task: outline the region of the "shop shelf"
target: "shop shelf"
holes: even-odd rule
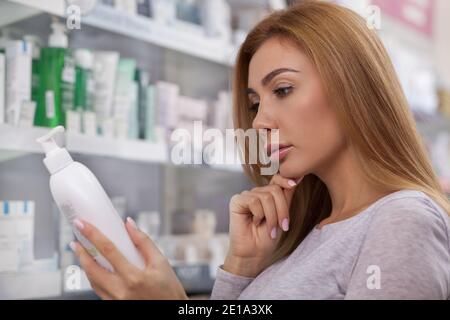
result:
[[[153,19],[135,14],[125,13],[107,5],[97,4],[89,13],[81,17],[81,26],[86,25],[95,27],[110,32],[112,32],[138,40],[150,43],[155,45],[226,66],[232,66],[237,48],[230,43],[218,38],[207,37],[202,31],[193,32],[194,26],[181,22],[176,22],[172,25],[166,25],[158,22]],[[5,25],[28,17],[38,13],[45,12],[62,17],[66,15],[66,5],[64,0],[0,0],[1,9],[3,5],[7,11],[2,9],[1,12],[8,12],[8,17],[3,17],[1,21],[0,25]]]
[[[66,133],[59,136],[58,142],[61,146],[65,146],[70,152],[89,155],[110,157],[120,159],[153,163],[162,163],[167,162],[167,147],[165,143],[153,143],[140,140],[114,139],[97,136],[94,137],[81,134]],[[21,127],[4,124],[0,124],[0,150],[11,151],[22,153],[43,153],[42,149],[36,141],[37,138],[48,132],[48,128],[28,127]]]
[[[81,134],[67,133],[66,136],[66,147],[71,152],[90,155],[103,156],[127,160],[138,161],[152,163],[163,163],[167,162],[167,147],[165,143],[153,143],[140,140],[116,139],[97,136],[94,137]]]

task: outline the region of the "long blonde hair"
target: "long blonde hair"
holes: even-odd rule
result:
[[[348,140],[354,148],[366,178],[375,186],[383,190],[396,191],[407,189],[422,191],[443,207],[446,212],[450,214],[450,204],[443,192],[427,156],[425,149],[390,59],[375,31],[369,29],[362,18],[352,11],[337,5],[320,1],[305,1],[288,9],[272,13],[251,30],[239,51],[236,62],[233,83],[233,105],[234,127],[246,130],[252,127],[252,122],[255,115],[249,111],[250,103],[246,93],[250,61],[258,48],[271,37],[278,37],[289,40],[298,45],[309,58],[319,72],[327,95],[337,113],[339,120]],[[275,254],[272,258],[272,263],[292,252],[313,228],[317,224],[331,213],[331,199],[327,188],[321,180],[313,175],[307,175],[296,190],[290,209],[291,231],[283,235]],[[244,164],[244,170],[257,185],[266,185],[271,177],[261,175],[259,164]],[[248,154],[247,144],[244,151]]]

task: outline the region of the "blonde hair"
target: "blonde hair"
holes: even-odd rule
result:
[[[364,20],[353,11],[337,5],[320,1],[305,1],[290,8],[272,13],[251,30],[239,51],[236,62],[233,84],[233,106],[234,126],[245,130],[251,128],[254,114],[250,112],[250,102],[246,93],[248,82],[249,65],[253,55],[264,42],[272,37],[289,40],[298,45],[309,58],[318,71],[325,89],[347,138],[355,150],[366,178],[377,188],[393,192],[406,189],[422,191],[443,207],[446,212],[450,214],[450,204],[443,192],[427,156],[425,149],[390,59],[384,47],[375,32],[367,27]],[[331,213],[331,200],[326,185],[314,175],[308,175],[303,180],[295,192],[290,209],[291,231],[284,234],[275,253],[271,258],[272,263],[290,254],[314,227]],[[271,177],[261,175],[259,164],[244,164],[244,170],[257,185],[266,185]],[[244,151],[248,155],[247,144]]]

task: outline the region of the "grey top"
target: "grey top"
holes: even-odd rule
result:
[[[321,230],[315,227],[291,254],[267,268],[255,278],[248,278],[231,274],[219,267],[211,299],[439,299],[450,300],[450,219],[446,212],[435,202],[421,191],[404,190],[389,195],[377,201],[368,208],[352,218],[324,226]]]

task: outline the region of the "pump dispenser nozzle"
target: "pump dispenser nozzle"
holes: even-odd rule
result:
[[[54,139],[54,136],[59,133],[64,133],[65,130],[63,126],[57,126],[48,133],[45,135],[41,137],[36,140],[39,144],[40,143],[46,154],[47,156],[51,151],[55,150],[60,149]]]
[[[68,48],[68,38],[65,32],[66,32],[66,28],[64,24],[60,23],[56,18],[51,25],[52,31],[52,33],[49,38],[49,43],[48,43],[50,47],[63,48]]]
[[[59,133],[64,133],[65,130],[63,126],[54,127],[50,132],[36,140],[41,146],[46,154],[46,158],[44,159],[44,163],[51,174],[52,174],[62,169],[67,166],[73,162],[73,160],[67,150],[64,148],[59,147],[55,140],[54,141],[54,136]]]

